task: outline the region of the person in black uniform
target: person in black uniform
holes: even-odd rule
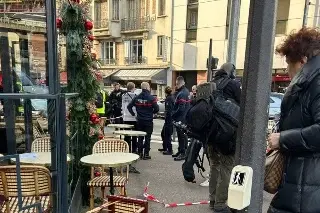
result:
[[[137,117],[137,130],[141,131],[146,132],[145,140],[143,145],[143,137],[139,137],[138,142],[138,152],[143,160],[148,160],[152,157],[149,155],[150,149],[151,136],[153,132],[153,120],[154,116],[159,110],[159,106],[158,106],[156,98],[150,94],[150,84],[144,81],[141,85],[142,92],[131,101],[127,108],[131,115]],[[136,116],[133,110],[135,106],[137,114]]]
[[[115,118],[115,123],[123,123],[122,114],[122,96],[124,93],[124,91],[120,89],[120,84],[118,83],[114,83],[114,89],[111,93],[109,97],[109,103],[111,104],[112,110],[112,114],[116,119]]]
[[[165,90],[166,97],[165,102],[165,121],[161,134],[162,139],[163,143],[162,142],[163,147],[162,149],[158,149],[158,151],[162,151],[164,155],[171,155],[173,154],[172,147],[172,139],[173,129],[172,112],[174,103],[174,99],[172,94],[172,90],[171,87],[167,86]]]

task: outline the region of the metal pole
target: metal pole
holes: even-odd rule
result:
[[[250,166],[254,170],[251,194],[251,203],[247,210],[236,211],[243,213],[262,213],[265,158],[266,135],[265,133],[267,128],[269,99],[274,40],[277,1],[263,0],[251,0],[250,3],[247,38],[243,85],[241,101],[240,121],[240,125],[238,129],[237,139],[236,160],[236,165]]]
[[[303,27],[307,26],[308,18],[308,14],[310,2],[310,0],[305,0],[304,14],[303,19],[302,27]]]
[[[240,14],[241,0],[233,0],[229,2],[231,2],[231,5],[228,6],[231,7],[230,13],[230,17],[228,21],[229,23],[228,42],[228,52],[227,61],[231,63],[236,64],[237,47],[238,39],[239,24]]]
[[[48,100],[48,128],[50,136],[51,148],[51,163],[52,181],[52,192],[53,212],[65,213],[67,209],[63,209],[61,200],[63,195],[68,192],[62,192],[61,188],[62,188],[60,181],[61,180],[60,176],[62,175],[58,165],[61,154],[56,146],[60,144],[58,142],[60,139],[60,129],[58,128],[60,124],[59,111],[59,107],[60,107],[58,99],[53,100]],[[46,69],[47,84],[49,88],[49,94],[56,94],[60,92],[60,83],[58,70],[57,63],[58,65],[57,54],[57,42],[56,19],[56,0],[45,0],[46,12],[47,39],[46,44],[46,59],[47,64]]]
[[[207,82],[210,82],[212,78],[212,39],[210,39],[209,46],[209,52],[207,69]]]
[[[1,68],[3,80],[3,93],[13,93],[13,83],[12,72],[10,64],[9,43],[8,33],[4,33],[0,38],[0,50]],[[15,123],[15,107],[14,100],[4,100],[4,115],[6,126],[5,125],[6,134],[7,150],[6,150],[8,155],[12,154],[16,154],[16,146]]]
[[[173,86],[172,84],[172,80],[173,64],[173,45],[174,37],[173,39],[174,33],[174,9],[175,11],[174,6],[174,0],[172,0],[171,11],[172,9],[171,14],[171,33],[170,37],[171,35],[170,44],[170,69],[167,73],[167,85],[169,86]]]

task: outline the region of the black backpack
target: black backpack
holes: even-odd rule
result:
[[[97,92],[96,97],[96,101],[95,102],[96,108],[102,108],[103,106],[103,101],[104,103],[103,96],[102,92]]]
[[[226,99],[223,94],[223,90],[226,86],[231,80],[230,78],[223,78],[215,81],[217,88],[213,91],[210,96],[201,98],[198,99],[195,105],[191,107],[187,113],[186,119],[186,123],[191,133],[190,136],[195,138],[206,144],[211,144],[218,148],[221,153],[226,155],[234,153],[235,149],[235,140],[238,123],[240,108],[233,100]]]

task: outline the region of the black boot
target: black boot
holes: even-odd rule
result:
[[[180,154],[179,150],[176,154],[172,154],[172,157],[175,158],[179,156]]]
[[[164,150],[163,155],[172,155],[174,153],[171,151],[165,151]]]
[[[149,152],[145,152],[143,158],[143,160],[150,160],[151,159],[151,155],[150,157]]]
[[[166,150],[162,148],[161,150],[161,148],[157,150],[160,152],[162,152]]]
[[[175,158],[174,157],[174,161],[180,161],[185,160],[185,154],[181,154]]]

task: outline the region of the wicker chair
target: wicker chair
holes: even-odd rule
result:
[[[31,148],[31,152],[51,152],[51,150],[50,137],[45,137],[41,138],[38,138],[33,141]]]
[[[33,126],[33,138],[35,139],[39,138],[50,137],[50,135],[48,134],[43,134],[39,129],[37,126]]]
[[[50,212],[52,203],[51,198],[51,180],[50,171],[44,167],[36,166],[21,166],[21,188],[22,192],[23,206],[30,205],[41,201],[42,212]],[[17,180],[16,165],[11,166],[0,166],[0,196],[4,197],[4,201],[1,203],[0,212],[7,213],[19,213],[18,200],[18,189]],[[21,212],[26,212],[35,213],[37,212],[36,208],[32,208]]]
[[[125,141],[117,139],[104,139],[95,143],[93,147],[93,154],[101,153],[120,152],[125,152],[125,153],[129,152],[129,147],[127,143]],[[110,178],[105,172],[101,172],[102,176],[94,177],[94,172],[95,168],[91,167],[91,180],[86,184],[89,186],[90,190],[90,209],[94,209],[94,188],[97,187],[101,187],[102,198],[106,197],[105,196],[104,192],[106,187],[110,187]],[[119,173],[115,176],[114,177],[114,186],[120,188],[120,194],[124,196],[126,196],[126,185],[128,180],[129,170],[129,166],[126,166],[126,175],[124,175],[123,168],[120,168],[120,175]]]
[[[99,207],[96,208],[90,211],[87,211],[87,213],[98,213],[103,211],[113,213],[148,213],[148,202],[145,200],[136,199],[132,198],[117,196],[107,196],[108,202]]]

